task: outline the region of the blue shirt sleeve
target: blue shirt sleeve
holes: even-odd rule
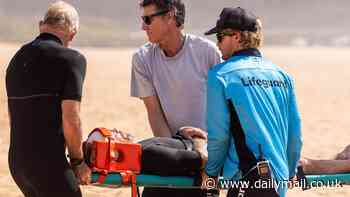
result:
[[[300,159],[302,145],[301,126],[301,120],[300,115],[298,110],[296,98],[294,90],[293,83],[291,83],[291,91],[289,103],[289,107],[288,138],[287,153],[289,169],[289,177],[291,177],[295,176],[299,159]]]
[[[206,173],[210,176],[218,176],[223,166],[228,153],[229,144],[231,137],[230,128],[230,116],[226,98],[225,97],[224,85],[223,81],[219,79],[215,72],[214,73],[211,69],[208,73],[208,79],[207,102],[207,114],[208,136],[208,144],[207,148],[208,152],[208,161],[205,169]]]

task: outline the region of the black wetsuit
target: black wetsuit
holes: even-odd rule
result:
[[[63,134],[61,104],[62,100],[72,100],[81,101],[82,89],[86,68],[86,62],[85,57],[75,50],[65,48],[59,38],[51,34],[43,33],[38,36],[35,40],[23,46],[16,54],[11,61],[7,69],[6,76],[6,85],[10,118],[11,133],[9,155],[9,165],[11,173],[16,183],[26,197],[81,197],[81,192],[74,174],[65,156],[65,142]]]

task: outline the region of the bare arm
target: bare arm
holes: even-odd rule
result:
[[[86,165],[84,161],[84,157],[82,147],[82,132],[80,116],[80,102],[72,100],[64,100],[62,103],[62,114],[64,134],[65,142],[66,142],[71,161],[72,163],[72,159],[82,160],[81,164],[71,164],[75,174],[77,177],[79,182],[84,185],[90,183],[91,179],[91,172],[90,168]]]
[[[159,100],[157,96],[152,96],[148,97],[142,98],[143,101],[147,110],[148,115],[148,119],[154,136],[159,137],[171,137],[172,135],[161,106]]]
[[[82,142],[82,132],[80,116],[80,102],[71,100],[64,100],[62,103],[62,116],[63,122],[64,136],[68,151],[71,158],[79,159],[83,159]]]

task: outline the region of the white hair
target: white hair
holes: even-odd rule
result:
[[[65,30],[74,31],[78,31],[79,27],[79,16],[77,10],[71,5],[63,1],[58,1],[56,2],[51,4],[48,9],[44,17],[43,22],[43,23],[51,26],[55,28],[60,28]]]

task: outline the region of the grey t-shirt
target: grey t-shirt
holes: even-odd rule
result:
[[[143,46],[133,55],[132,62],[131,96],[142,98],[158,95],[164,114],[173,135],[181,126],[194,126],[206,130],[206,109],[207,75],[208,69],[212,66],[221,62],[221,56],[220,52],[214,43],[206,39],[192,35],[186,34],[184,44],[181,50],[173,57],[167,57],[162,49],[156,44],[147,43]]]

